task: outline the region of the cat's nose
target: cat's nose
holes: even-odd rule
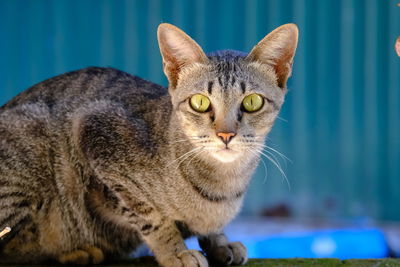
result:
[[[221,138],[223,142],[227,145],[236,134],[237,133],[227,132],[229,133],[223,132],[219,132],[218,131],[217,136]]]

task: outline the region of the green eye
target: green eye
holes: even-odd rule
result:
[[[205,112],[209,109],[210,105],[210,101],[209,98],[203,95],[199,94],[194,94],[190,99],[190,104],[193,109],[198,112]]]
[[[264,101],[263,97],[258,94],[253,94],[246,96],[243,100],[242,104],[245,111],[250,112],[254,112],[259,110],[262,108]]]

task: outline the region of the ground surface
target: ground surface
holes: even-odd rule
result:
[[[356,260],[347,260],[343,261],[338,259],[300,259],[252,259],[244,266],[253,267],[287,267],[298,266],[303,267],[312,266],[331,267],[335,266],[348,267],[400,267],[400,259],[388,259]],[[135,259],[128,263],[115,264],[111,265],[96,265],[99,267],[105,266],[110,267],[158,267],[158,266],[152,257],[144,257],[139,259]],[[27,265],[6,265],[9,267],[34,267]],[[45,267],[51,267],[50,265]]]

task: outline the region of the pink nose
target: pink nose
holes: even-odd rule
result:
[[[230,133],[221,132],[217,133],[217,136],[220,137],[225,144],[228,144],[231,140],[236,134],[237,133]]]

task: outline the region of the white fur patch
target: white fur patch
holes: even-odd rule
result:
[[[241,154],[240,152],[232,150],[233,149],[220,149],[222,150],[213,151],[211,154],[213,157],[220,161],[224,163],[230,163],[240,158]]]

